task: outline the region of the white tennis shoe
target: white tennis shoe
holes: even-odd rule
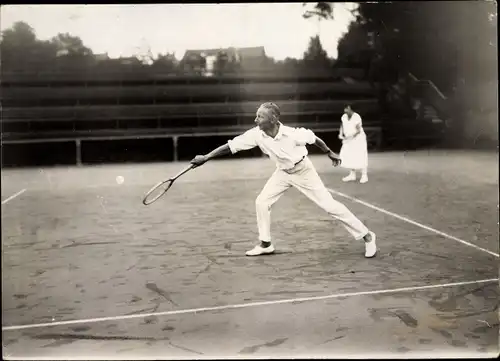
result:
[[[363,175],[360,180],[360,183],[363,184],[367,183],[368,181],[368,177],[367,175]]]
[[[263,247],[260,245],[255,246],[252,250],[246,252],[246,255],[249,256],[256,256],[265,254],[269,254],[274,253],[275,249],[273,245],[271,243],[271,245],[267,247]]]
[[[369,233],[371,237],[371,240],[369,241],[365,241],[365,256],[366,258],[370,258],[374,257],[377,251],[376,241],[376,237],[375,233],[370,231]]]
[[[354,174],[349,174],[349,175],[343,178],[342,179],[343,182],[349,182],[354,181],[356,180],[356,176],[355,174],[353,175]]]

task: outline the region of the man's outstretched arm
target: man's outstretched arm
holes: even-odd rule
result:
[[[224,144],[213,150],[209,153],[205,155],[198,155],[191,161],[191,165],[192,164],[199,166],[212,159],[221,156],[229,154],[231,154],[231,152],[230,148],[228,144]]]
[[[336,166],[340,164],[340,157],[331,150],[322,139],[317,136],[316,135],[316,139],[314,145],[321,149],[325,154],[327,154],[329,158],[333,161],[334,165]]]
[[[209,153],[205,155],[198,155],[190,162],[196,166],[200,166],[206,162],[212,159],[223,155],[230,154],[234,154],[240,151],[245,150],[251,149],[257,146],[256,139],[256,127],[230,140],[225,144],[215,149]]]
[[[231,154],[231,151],[229,146],[227,143],[215,149],[209,153],[205,155],[207,161],[217,157],[229,154]]]
[[[324,153],[328,153],[332,151],[330,149],[323,140],[317,136],[316,135],[316,139],[314,145],[321,149],[323,152]]]

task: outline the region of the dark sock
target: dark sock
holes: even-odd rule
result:
[[[366,242],[368,242],[372,240],[372,237],[370,232],[366,234],[363,238],[365,241]]]
[[[266,248],[270,246],[271,244],[271,242],[269,242],[261,241],[261,247]]]

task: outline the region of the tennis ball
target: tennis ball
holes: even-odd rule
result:
[[[116,177],[116,181],[118,184],[122,184],[124,181],[124,177],[122,176],[118,176]]]

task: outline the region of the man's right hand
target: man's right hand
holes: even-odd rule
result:
[[[336,167],[340,165],[341,163],[341,159],[339,155],[330,150],[328,154],[327,152],[328,157],[332,160],[334,166]]]
[[[191,164],[195,165],[197,167],[202,165],[208,161],[208,157],[204,155],[197,155],[196,157],[192,159]]]

